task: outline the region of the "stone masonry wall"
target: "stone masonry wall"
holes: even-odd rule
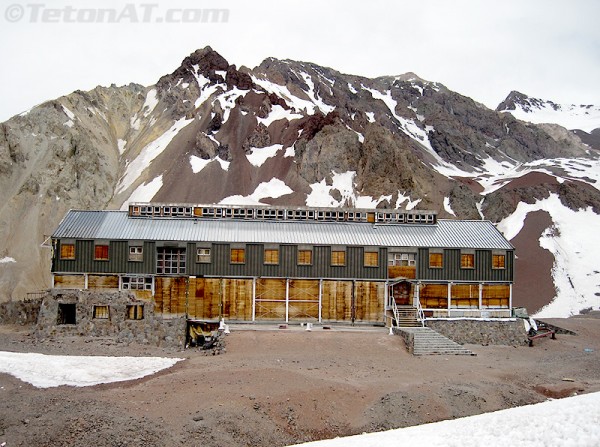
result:
[[[478,320],[474,319],[454,320],[426,320],[426,326],[458,343],[463,344],[498,345],[504,345],[519,346],[528,344],[526,331],[522,319],[491,320]]]
[[[38,299],[21,301],[13,301],[0,303],[0,324],[18,324],[22,325],[35,324],[37,321],[42,299]]]
[[[186,328],[186,318],[163,319],[161,315],[154,315],[154,302],[137,300],[131,292],[111,290],[107,291],[95,290],[53,289],[43,300],[40,310],[35,334],[38,339],[63,335],[74,335],[94,337],[110,337],[120,342],[128,343],[134,342],[159,346],[183,347],[185,342]],[[59,305],[61,304],[75,304],[76,314],[75,324],[59,324]],[[126,319],[127,305],[143,304],[143,319],[137,320]],[[109,319],[93,318],[94,305],[109,306]]]

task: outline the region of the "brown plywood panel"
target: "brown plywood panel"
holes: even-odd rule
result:
[[[54,288],[68,288],[81,289],[85,288],[85,279],[84,275],[54,275]]]
[[[482,290],[482,307],[507,308],[509,307],[510,297],[510,284],[484,284]]]
[[[289,301],[297,301],[295,300],[303,301],[314,301],[318,302],[319,298],[319,280],[307,280],[295,279],[289,281]]]
[[[322,292],[322,321],[351,321],[352,317],[352,291],[353,285],[351,281],[323,281]]]
[[[299,302],[301,301],[289,301],[288,315],[290,321],[318,321],[319,311],[319,302],[317,301]]]
[[[286,307],[285,302],[265,301],[259,301],[257,300],[255,305],[256,309],[256,320],[270,320],[285,321]]]
[[[479,308],[479,284],[453,284],[451,287],[451,308]]]
[[[147,301],[151,301],[152,299],[152,291],[150,290],[130,290],[130,292],[134,295],[137,300]]]
[[[162,316],[181,316],[185,315],[186,309],[186,300],[187,282],[185,277],[157,277],[156,280],[155,307],[155,312],[164,314]]]
[[[399,278],[403,277],[409,279],[416,279],[416,266],[388,266],[388,278]]]
[[[376,322],[383,321],[384,317],[384,307],[385,285],[377,282],[357,281],[355,284],[355,321],[372,322]]]
[[[119,279],[117,275],[88,275],[88,289],[118,289],[119,285]]]
[[[285,320],[286,312],[286,279],[265,279],[261,278],[256,280],[256,289],[255,314],[256,320]]]
[[[421,284],[419,291],[419,296],[421,307],[428,309],[447,309],[448,305],[448,284]]]
[[[252,279],[223,279],[224,288],[223,299],[223,317],[227,319],[245,321],[252,321]]]
[[[219,319],[221,315],[221,279],[190,278],[190,290],[188,300],[188,314],[190,318],[197,319],[203,319],[212,320]]]

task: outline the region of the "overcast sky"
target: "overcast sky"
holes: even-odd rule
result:
[[[183,58],[196,49],[209,45],[233,64],[254,67],[267,57],[315,62],[348,73],[368,76],[395,75],[411,71],[426,79],[443,83],[449,88],[494,108],[513,90],[561,103],[600,104],[600,25],[600,0],[422,0],[418,1],[288,0],[197,0],[189,1],[145,0],[138,2],[83,0],[59,1],[5,0],[0,7],[0,45],[2,66],[0,88],[0,122],[41,102],[78,90],[88,90],[100,85],[137,83],[149,86],[178,67]],[[227,9],[217,23],[204,23],[197,9]],[[116,23],[107,23],[112,13]],[[99,8],[113,10],[102,13]]]

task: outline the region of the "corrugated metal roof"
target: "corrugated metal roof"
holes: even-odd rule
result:
[[[491,222],[468,220],[438,220],[437,225],[348,223],[336,222],[258,221],[217,219],[163,218],[130,218],[125,211],[84,211],[70,210],[54,233],[52,238],[124,240],[146,240],[230,243],[234,242],[319,245],[351,245],[366,246],[507,249],[513,248]]]

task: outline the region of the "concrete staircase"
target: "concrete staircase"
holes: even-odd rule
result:
[[[476,354],[457,343],[429,328],[425,327],[401,327],[393,329],[402,336],[410,353],[414,355],[476,355]]]
[[[412,306],[402,305],[395,305],[393,311],[394,315],[394,319],[397,327],[422,327],[421,323],[418,319],[418,314],[416,308]]]

